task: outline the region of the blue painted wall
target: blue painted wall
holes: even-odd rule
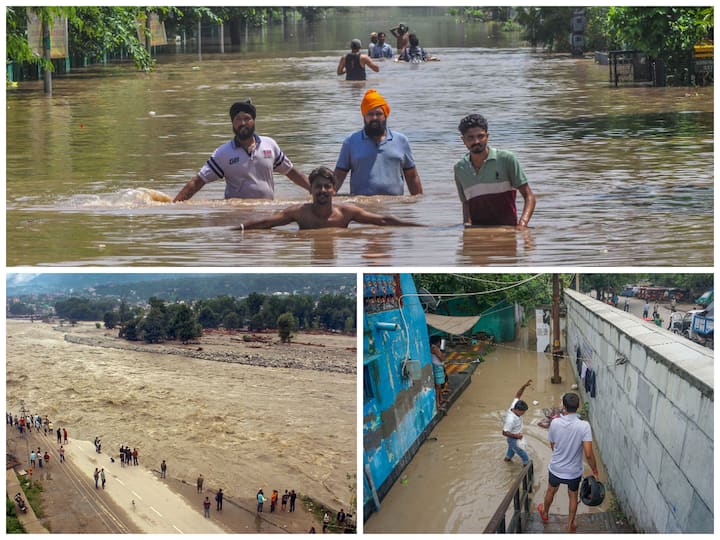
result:
[[[365,274],[364,297],[365,308],[363,320],[364,339],[363,356],[364,360],[363,451],[365,469],[369,468],[373,483],[381,499],[419,446],[418,441],[437,413],[426,319],[410,274]],[[364,473],[364,505],[372,501],[372,492]],[[406,359],[413,359],[412,374],[402,368]],[[384,324],[398,325],[396,331],[377,327]]]

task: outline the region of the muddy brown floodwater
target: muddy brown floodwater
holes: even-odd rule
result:
[[[55,427],[66,427],[70,437],[90,441],[100,436],[104,453],[116,454],[121,444],[138,447],[141,465],[158,470],[162,458],[168,462],[168,475],[194,483],[198,473],[204,474],[206,487],[221,487],[231,497],[252,497],[260,489],[294,489],[328,505],[348,507],[351,491],[346,475],[356,471],[356,374],[308,369],[292,369],[203,360],[176,355],[103,348],[66,342],[64,333],[104,336],[106,331],[87,324],[74,328],[54,328],[48,324],[7,320],[6,408],[17,415],[21,398],[31,413],[47,414]],[[323,347],[292,346],[292,354],[312,358],[323,355],[328,363],[338,365],[348,362],[355,365],[355,336],[307,336],[299,334],[297,341],[323,343]],[[247,350],[272,355],[272,348]],[[248,346],[233,342],[238,351]],[[221,347],[209,340],[209,348]]]
[[[415,532],[420,533],[481,533],[522,468],[517,455],[511,465],[503,462],[507,444],[501,432],[505,413],[519,387],[531,378],[534,382],[522,395],[530,408],[524,416],[524,434],[535,469],[534,502],[539,502],[547,487],[547,467],[551,454],[547,438],[547,430],[538,426],[538,422],[544,419],[543,408],[558,406],[564,393],[570,390],[574,382],[569,363],[563,360],[560,365],[561,384],[551,384],[552,366],[551,355],[527,350],[535,345],[534,334],[524,327],[515,343],[497,344],[473,373],[472,382],[434,430],[382,502],[380,511],[372,514],[365,524],[364,531],[371,533]],[[551,508],[551,513],[567,515],[567,497],[565,488],[560,489]],[[592,508],[579,504],[578,513],[605,511],[610,497],[601,506]],[[596,449],[601,480],[605,480],[602,464]]]

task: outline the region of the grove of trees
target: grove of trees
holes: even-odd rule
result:
[[[205,328],[247,329],[253,331],[277,329],[282,340],[289,341],[294,331],[309,329],[321,329],[353,333],[356,326],[356,299],[352,296],[336,294],[324,294],[316,300],[311,295],[266,295],[253,292],[245,298],[240,299],[226,295],[189,302],[178,302],[170,303],[156,297],[151,297],[146,308],[130,307],[123,301],[118,304],[114,299],[95,299],[75,297],[59,300],[54,304],[57,316],[74,321],[103,321],[105,328],[119,328],[119,336],[129,340],[140,340],[153,343],[169,340],[187,342],[200,336]]]

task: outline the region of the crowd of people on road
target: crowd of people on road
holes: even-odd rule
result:
[[[32,415],[24,414],[19,416],[10,412],[6,412],[6,423],[9,429],[14,427],[18,432],[21,437],[27,437],[34,427],[36,433],[45,435],[46,437],[54,432],[53,426],[47,415],[43,417],[39,414]],[[34,471],[47,467],[50,463],[51,455],[47,449],[43,450],[39,447],[30,451],[28,458],[28,474],[32,475]],[[63,444],[68,445],[68,433],[67,429],[58,427],[56,431],[57,439],[57,443],[60,445],[58,449],[60,463],[64,463],[64,448]]]

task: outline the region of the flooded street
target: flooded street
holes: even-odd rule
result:
[[[524,391],[523,398],[530,407],[524,418],[524,435],[535,469],[534,504],[540,501],[547,487],[547,465],[551,456],[546,429],[537,425],[545,417],[541,409],[559,405],[563,394],[570,390],[573,380],[569,362],[561,361],[562,384],[551,385],[552,362],[550,354],[532,352],[527,348],[534,348],[533,332],[523,327],[516,342],[496,345],[472,375],[472,382],[433,431],[382,502],[380,511],[373,513],[365,524],[364,531],[370,533],[481,533],[521,470],[521,463],[517,455],[511,465],[502,461],[508,445],[501,432],[505,414],[517,391],[530,377],[534,383]],[[567,515],[567,497],[565,488],[561,488],[551,509],[551,513]],[[578,513],[606,511],[610,496],[602,506],[591,508],[581,504]],[[602,480],[604,476],[600,458],[596,451]]]
[[[55,81],[53,98],[42,96],[42,83],[28,82],[7,93],[7,265],[102,266],[369,266],[426,265],[428,241],[433,245],[432,265],[574,265],[615,266],[620,265],[709,266],[713,265],[713,88],[610,88],[607,67],[561,55],[548,55],[521,47],[518,34],[503,34],[494,25],[457,23],[451,18],[431,15],[416,22],[426,48],[441,61],[416,66],[384,60],[366,83],[347,83],[334,75],[338,60],[352,36],[366,40],[369,32],[388,23],[371,18],[318,23],[315,34],[303,34],[303,27],[274,31],[246,51],[197,55],[191,52],[161,55],[155,73],[142,75],[129,66],[79,70]],[[338,199],[426,225],[421,228],[382,228],[354,225],[348,230],[297,231],[295,224],[273,231],[232,232],[229,227],[310,198],[284,177],[275,176],[276,201],[222,200],[224,182],[211,183],[187,203],[156,203],[139,188],[150,188],[174,196],[219,145],[232,138],[228,112],[231,102],[251,97],[258,109],[257,133],[273,137],[298,168],[305,173],[322,164],[333,168],[344,137],[361,127],[360,100],[367,89],[376,87],[391,104],[388,126],[409,136],[425,195],[420,197],[349,197],[347,181]],[[491,145],[516,152],[538,200],[530,231],[521,234],[510,228],[463,229],[452,166],[466,151],[456,128],[460,119],[473,111],[488,117]]]
[[[222,487],[229,497],[252,498],[262,485],[268,494],[273,489],[293,489],[331,505],[347,506],[351,493],[346,474],[356,470],[356,375],[305,369],[269,368],[188,358],[182,356],[94,347],[66,342],[63,337],[70,328],[55,330],[48,324],[7,320],[6,409],[17,415],[22,398],[32,414],[48,415],[55,427],[67,427],[71,439],[93,440],[97,435],[103,442],[103,453],[115,455],[121,444],[139,448],[140,465],[158,470],[162,458],[168,462],[168,475],[194,484],[199,473],[204,474],[206,487]],[[331,336],[326,349],[344,351],[355,344],[355,337],[336,338]]]

